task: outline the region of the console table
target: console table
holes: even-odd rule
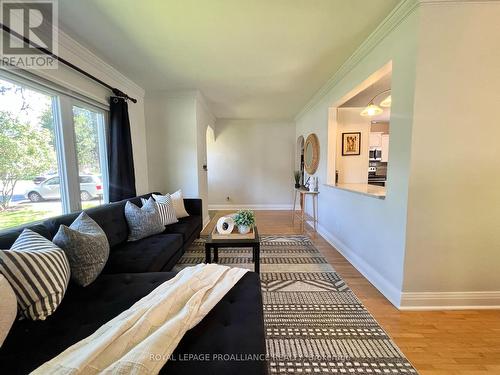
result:
[[[310,191],[303,189],[295,188],[294,193],[294,200],[292,216],[292,223],[294,223],[296,215],[298,217],[303,228],[304,222],[311,221],[313,222],[314,231],[318,230],[317,229],[317,220],[318,197],[319,191]],[[312,217],[306,214],[306,206],[307,196],[311,196],[313,207],[313,215]],[[301,197],[300,198],[299,202],[301,209],[297,213],[296,206],[297,196]]]

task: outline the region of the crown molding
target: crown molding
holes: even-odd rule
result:
[[[145,94],[145,90],[129,78],[120,72],[115,68],[103,60],[70,36],[60,29],[57,30],[59,41],[59,54],[67,60],[72,62],[85,70],[93,70],[93,74],[104,80],[109,84],[115,86],[123,91],[127,90],[130,95],[144,98]],[[86,66],[82,68],[82,62]]]
[[[217,119],[213,112],[208,104],[205,96],[201,90],[197,90],[196,95],[196,97],[198,102],[203,108],[206,112],[209,117],[210,117],[210,121],[211,121],[213,125],[215,123]]]
[[[500,1],[498,0],[416,0],[422,5],[449,5],[470,4],[480,4],[497,3]]]
[[[325,97],[332,88],[337,84],[362,60],[394,29],[410,15],[419,5],[421,0],[402,0],[391,12],[377,27],[368,37],[342,65],[334,74],[313,96],[295,117],[295,122],[299,119],[308,111],[316,105],[321,99]]]

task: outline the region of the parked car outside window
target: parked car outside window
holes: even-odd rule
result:
[[[33,202],[38,202],[51,199],[61,199],[60,186],[60,176],[54,176],[30,187],[25,194],[26,198]],[[97,198],[101,199],[103,194],[100,176],[94,175],[79,175],[80,189],[80,197],[82,201],[86,201]]]

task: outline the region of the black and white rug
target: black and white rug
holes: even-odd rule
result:
[[[261,277],[269,370],[270,374],[407,374],[417,374],[417,372],[356,296],[306,236],[297,235],[275,236],[261,236]],[[251,250],[234,248],[219,250],[219,263],[253,270]],[[179,268],[204,262],[204,238],[196,241],[178,263]]]

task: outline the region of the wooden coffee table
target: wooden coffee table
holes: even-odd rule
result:
[[[260,239],[257,228],[255,225],[254,230],[255,234],[255,238],[249,239],[213,239],[211,233],[205,243],[205,263],[211,263],[211,249],[215,250],[214,251],[214,262],[218,263],[218,249],[229,248],[252,248],[252,260],[254,263],[254,271],[259,274],[260,270]]]

